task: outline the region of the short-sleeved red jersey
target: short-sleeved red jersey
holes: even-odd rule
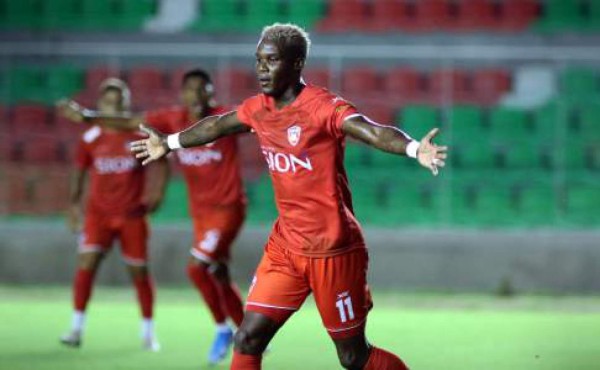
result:
[[[190,210],[193,216],[199,216],[203,207],[222,206],[231,205],[245,201],[245,197],[241,177],[237,140],[236,136],[228,136],[206,145],[198,147],[182,149],[174,152],[181,167],[188,187],[190,203]],[[176,106],[171,108],[146,113],[145,119],[148,124],[162,132],[170,134],[184,130],[194,123],[193,118],[189,116],[188,108]],[[221,107],[211,108],[207,115],[224,114],[227,110]]]
[[[341,127],[344,119],[358,112],[350,103],[322,88],[308,85],[301,92],[295,101],[281,109],[277,109],[271,97],[260,94],[245,100],[237,110],[238,119],[249,126],[256,132],[272,178],[279,216],[274,225],[270,241],[299,254],[310,256],[330,256],[365,246],[360,226],[353,213],[351,196],[343,163],[345,141]]]
[[[86,211],[104,215],[127,216],[140,216],[146,212],[142,199],[145,185],[145,169],[130,151],[130,143],[144,138],[137,132],[108,132],[99,127],[95,126],[86,131],[79,142],[76,154],[76,164],[78,168],[90,170],[89,188]]]

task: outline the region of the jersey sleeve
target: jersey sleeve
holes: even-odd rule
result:
[[[343,123],[346,118],[359,112],[356,109],[353,104],[339,97],[335,97],[323,105],[324,111],[327,115],[325,120],[326,122],[328,132],[335,137],[343,137],[344,135],[342,128]]]
[[[169,134],[171,133],[172,129],[170,124],[172,112],[165,110],[157,110],[155,111],[150,111],[145,113],[144,118],[145,122],[150,126],[161,132]]]
[[[238,120],[252,129],[256,129],[254,120],[253,119],[253,114],[256,109],[257,105],[257,100],[254,96],[253,98],[249,98],[245,100],[237,107],[236,111]]]
[[[79,170],[84,170],[90,167],[92,163],[92,157],[90,152],[89,147],[83,140],[78,140],[77,147],[75,153],[75,165]]]

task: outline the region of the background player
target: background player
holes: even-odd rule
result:
[[[163,197],[167,174],[166,161],[159,161],[152,172],[152,182],[146,179],[149,171],[140,165],[128,149],[130,142],[140,138],[139,134],[94,126],[84,133],[77,150],[76,166],[71,185],[71,204],[68,214],[68,222],[72,231],[79,231],[82,195],[84,191],[86,175],[90,175],[88,195],[85,210],[85,219],[79,247],[78,265],[73,286],[74,311],[71,330],[60,339],[63,344],[74,347],[80,346],[84,329],[86,307],[91,297],[94,278],[101,262],[115,240],[119,239],[123,257],[134,284],[143,317],[142,326],[143,348],[153,351],[160,349],[153,328],[154,287],[148,268],[147,247],[149,232],[146,214],[157,209]],[[126,84],[120,80],[112,78],[101,83],[98,110],[110,115],[129,109],[130,93]]]
[[[151,137],[133,144],[132,148],[145,163],[162,157],[172,149],[201,145],[226,135],[254,130],[259,139],[269,167],[274,187],[279,216],[274,226],[249,294],[245,318],[235,337],[235,351],[231,369],[260,369],[264,349],[277,331],[312,291],[323,322],[335,344],[341,364],[347,369],[405,369],[403,362],[394,355],[368,344],[365,335],[366,315],[372,305],[366,284],[367,252],[360,227],[353,214],[351,198],[343,164],[344,136],[349,135],[383,151],[417,158],[420,164],[437,174],[438,168],[444,166],[446,148],[430,143],[438,130],[432,130],[418,143],[395,127],[377,124],[356,111],[351,104],[323,89],[303,83],[301,76],[310,43],[305,31],[294,25],[275,24],[264,29],[256,53],[256,70],[263,93],[246,100],[237,110],[220,116],[206,118],[187,130],[167,137],[148,128],[143,128]]]
[[[204,146],[182,150],[176,153],[188,187],[189,207],[194,227],[194,242],[187,270],[190,280],[200,292],[211,312],[217,326],[215,338],[208,357],[210,363],[219,362],[225,357],[232,342],[233,332],[226,320],[229,317],[237,327],[241,324],[243,317],[243,305],[237,286],[231,281],[228,264],[232,244],[243,224],[245,216],[246,200],[243,187],[238,156],[238,145],[236,136],[228,136]],[[190,123],[206,117],[226,113],[225,109],[214,102],[214,88],[209,74],[201,69],[193,69],[184,74],[182,81],[181,98],[183,105],[150,112],[135,116],[111,114],[104,112],[94,112],[84,109],[74,102],[62,103],[63,115],[77,122],[106,125],[121,129],[128,128],[135,131],[143,121],[162,132],[174,133],[189,127]]]

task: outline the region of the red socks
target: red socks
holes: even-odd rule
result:
[[[79,268],[76,272],[73,285],[73,291],[74,309],[77,311],[85,311],[88,302],[91,297],[95,272],[96,271]]]
[[[140,305],[141,311],[143,318],[147,319],[151,319],[153,315],[154,293],[154,286],[153,281],[149,275],[145,274],[134,278],[133,281],[137,294],[138,301]]]
[[[212,277],[205,266],[201,265],[189,264],[187,268],[188,275],[191,281],[200,292],[213,316],[215,322],[220,323],[225,322],[227,316],[222,306],[218,289]]]
[[[242,354],[236,351],[234,351],[231,365],[229,370],[261,370],[262,355],[248,355]]]
[[[382,349],[376,347],[372,347],[370,355],[366,365],[363,370],[408,370],[408,367],[404,364],[402,360],[395,355]]]
[[[229,282],[231,283],[227,285],[221,284],[217,284],[220,289],[221,298],[223,303],[226,308],[227,313],[237,327],[240,326],[243,319],[244,313],[244,309],[241,296],[237,287],[233,282]]]

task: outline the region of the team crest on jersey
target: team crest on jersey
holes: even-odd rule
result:
[[[293,125],[287,129],[288,141],[292,146],[296,146],[299,143],[300,139],[301,131],[301,127],[297,125]]]

